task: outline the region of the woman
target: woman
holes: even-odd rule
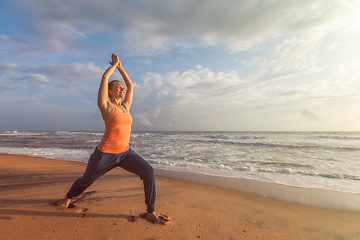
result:
[[[119,59],[116,54],[112,54],[111,66],[103,74],[98,93],[98,106],[105,123],[105,132],[100,143],[96,148],[90,158],[84,175],[76,180],[63,201],[64,206],[68,209],[72,198],[80,195],[88,187],[100,177],[112,169],[118,166],[123,168],[128,171],[136,174],[144,181],[145,201],[147,205],[147,210],[146,219],[154,223],[160,223],[163,219],[157,216],[155,212],[154,205],[156,192],[154,172],[152,167],[141,157],[129,148],[129,144],[131,129],[132,118],[129,112],[133,98],[133,85],[129,77],[122,67]],[[112,75],[116,68],[120,71],[127,87],[126,94],[124,86],[120,81],[115,80],[108,83],[108,79]]]

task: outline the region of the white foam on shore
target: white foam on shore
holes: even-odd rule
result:
[[[359,180],[357,179],[349,179],[338,177],[325,177],[320,173],[311,175],[293,174],[290,172],[286,173],[269,171],[270,172],[262,171],[245,171],[226,168],[227,167],[221,168],[220,164],[215,169],[208,166],[196,165],[169,165],[150,163],[154,168],[173,171],[182,172],[201,173],[199,174],[214,176],[241,179],[246,179],[278,184],[291,187],[321,189],[326,190],[360,195]]]
[[[21,155],[41,157],[60,160],[76,161],[83,162],[87,162],[90,155],[93,150],[75,149],[50,148],[22,148],[4,147],[0,147],[0,153],[7,154]]]

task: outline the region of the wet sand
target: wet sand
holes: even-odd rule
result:
[[[360,239],[360,212],[356,211],[322,208],[288,202],[257,194],[166,177],[156,176],[157,191],[156,213],[168,215],[172,220],[169,224],[164,225],[152,224],[139,217],[146,210],[142,182],[137,176],[130,174],[119,168],[111,171],[88,188],[82,195],[75,199],[74,208],[66,209],[54,203],[63,198],[75,179],[81,176],[86,167],[85,163],[56,160],[34,157],[0,154],[0,236],[7,236],[3,239]]]

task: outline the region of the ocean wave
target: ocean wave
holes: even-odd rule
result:
[[[94,149],[73,149],[51,148],[28,148],[24,147],[22,148],[0,147],[0,153],[5,154],[23,155],[30,156],[34,156],[54,159],[63,160],[78,161],[83,162],[87,162],[92,150]]]
[[[305,176],[318,177],[332,179],[338,179],[353,180],[358,181],[360,180],[360,176],[358,176],[346,174],[331,173],[313,172],[303,171],[295,170],[288,168],[286,169],[271,170],[267,169],[258,169],[257,172],[274,173],[292,175],[296,175]]]
[[[289,167],[279,168],[262,168],[258,166],[245,166],[241,167],[233,165],[221,164],[209,164],[197,162],[179,161],[149,160],[150,163],[164,166],[177,167],[197,169],[204,173],[208,170],[227,170],[228,176],[231,176],[231,172],[246,172],[251,174],[262,173],[271,174],[269,175],[278,174],[285,175],[317,177],[329,179],[340,179],[349,180],[360,181],[360,176],[353,175],[349,174],[329,173],[317,172],[314,170],[306,170],[292,169],[290,166],[294,164],[289,164]],[[212,175],[215,171],[211,171]],[[222,177],[222,174],[218,175]],[[306,167],[313,168],[308,166]],[[220,173],[224,172],[219,172]]]
[[[39,136],[44,135],[44,132],[34,132],[20,131],[22,132],[14,131],[7,131],[3,132],[0,132],[0,136]]]
[[[103,132],[89,132],[73,131],[55,131],[54,134],[58,136],[69,136],[73,137],[74,135],[78,136],[82,135],[86,135],[101,136],[103,135]]]
[[[218,144],[235,145],[253,147],[265,147],[284,148],[288,148],[307,149],[311,148],[318,149],[331,149],[352,150],[356,151],[360,150],[360,147],[348,146],[331,146],[312,144],[289,144],[279,143],[271,142],[273,143],[261,142],[252,142],[236,141],[216,139],[211,140],[192,139],[188,139],[183,141],[192,142],[203,143],[208,144],[206,143]]]
[[[150,138],[154,137],[159,136],[159,134],[151,133],[131,133],[131,137],[136,138]]]
[[[273,161],[269,162],[255,162],[260,166],[269,166],[276,167],[287,168],[296,169],[300,168],[305,169],[314,169],[314,167],[313,166],[308,164],[294,163],[290,163],[276,162]]]
[[[223,140],[221,139],[232,140],[238,140],[255,139],[265,139],[265,137],[261,136],[246,136],[248,135],[242,136],[237,136],[221,135],[206,135],[203,137],[213,139],[218,139]]]
[[[360,136],[347,136],[331,135],[322,135],[318,137],[320,138],[329,139],[344,140],[360,140]]]

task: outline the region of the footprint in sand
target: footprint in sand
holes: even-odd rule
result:
[[[84,213],[89,209],[85,208],[80,208],[82,209],[77,209],[76,212],[82,215],[79,216],[79,217],[84,218],[86,214]]]
[[[135,216],[130,215],[129,217],[128,215],[128,222],[135,222],[136,220]]]
[[[72,209],[77,213],[82,215],[78,216],[79,217],[84,218],[86,214],[84,213],[89,209],[85,208],[79,208],[77,207],[72,203],[71,202],[68,208],[68,209]],[[64,204],[62,200],[57,200],[57,201],[50,203],[53,207],[54,206],[64,208],[65,208]]]

